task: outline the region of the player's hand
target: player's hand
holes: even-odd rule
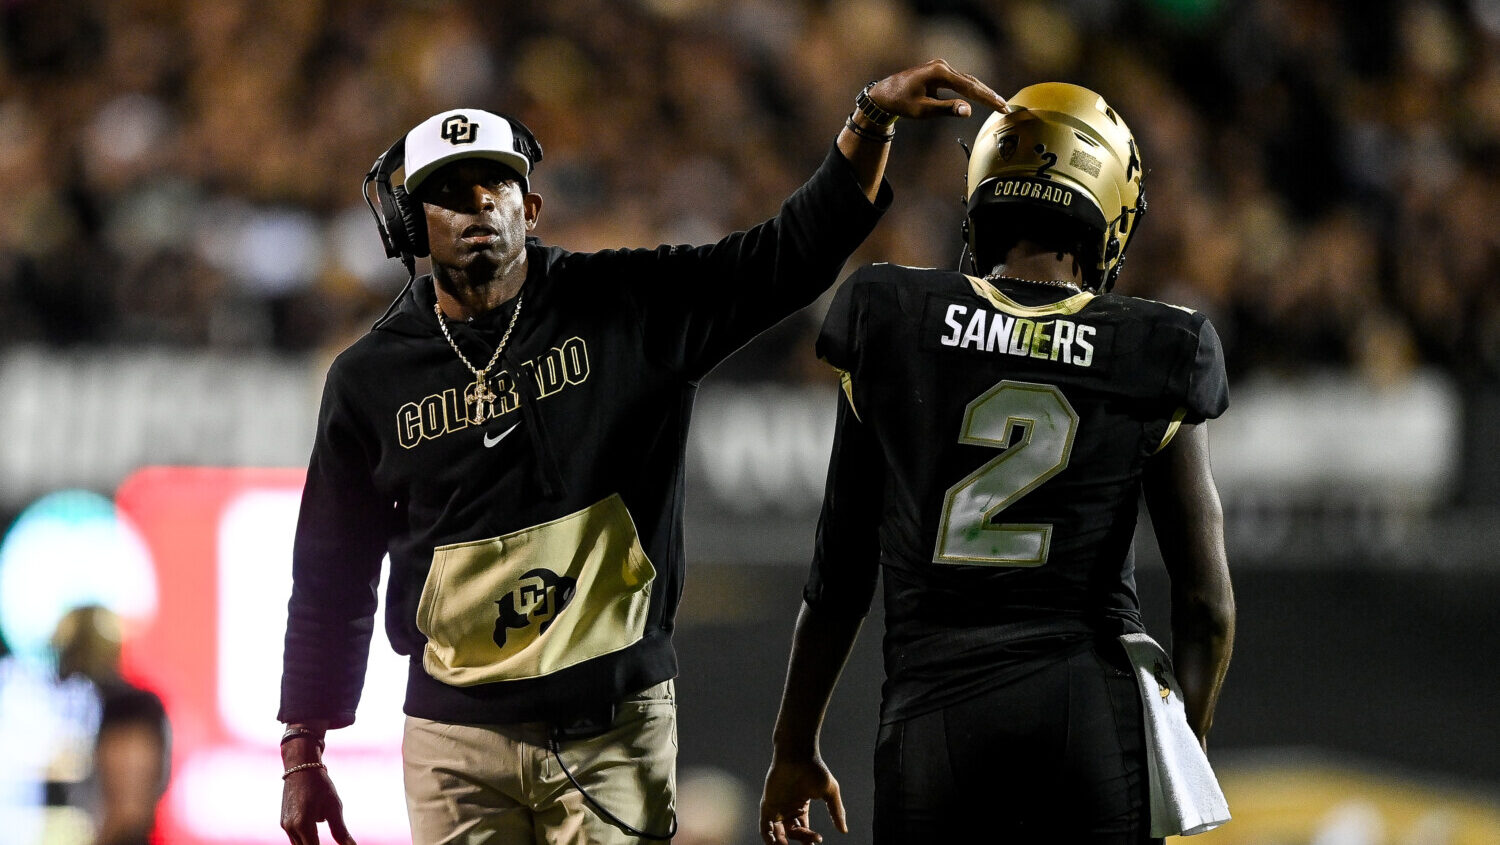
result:
[[[311,768],[292,773],[285,779],[281,815],[281,825],[293,845],[319,845],[317,823],[327,821],[332,840],[339,845],[357,845],[346,828],[342,814],[342,803],[325,768]]]
[[[775,759],[767,775],[760,807],[759,840],[770,845],[788,845],[793,841],[804,843],[820,843],[824,838],[810,827],[810,803],[814,798],[825,801],[835,827],[842,833],[849,832],[838,783],[821,759],[814,757],[795,761]]]
[[[972,113],[972,107],[965,97],[996,111],[1005,112],[1009,110],[1006,101],[976,77],[957,71],[941,59],[933,59],[927,63],[896,73],[881,80],[872,88],[869,95],[876,105],[896,115],[917,119],[947,115],[967,117]],[[959,98],[943,99],[936,96],[943,89],[959,94]]]

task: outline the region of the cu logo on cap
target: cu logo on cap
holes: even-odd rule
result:
[[[461,114],[456,114],[445,119],[441,125],[440,137],[454,145],[474,143],[477,139],[479,124],[468,120],[466,116]]]

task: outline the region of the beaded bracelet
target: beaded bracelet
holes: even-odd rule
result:
[[[290,767],[284,771],[282,778],[284,780],[292,774],[299,771],[316,768],[321,768],[326,769],[326,765],[321,762],[309,762]]]
[[[854,121],[852,115],[846,118],[845,127],[857,136],[869,140],[879,143],[889,143],[894,136],[894,132],[877,133],[861,126]]]

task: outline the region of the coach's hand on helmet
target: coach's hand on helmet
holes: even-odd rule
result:
[[[869,91],[869,97],[877,106],[897,116],[922,119],[937,116],[969,117],[972,112],[972,105],[963,98],[970,98],[978,104],[1000,112],[1009,111],[1006,101],[976,77],[957,71],[942,59],[933,59],[927,63],[895,73],[877,82]],[[936,95],[944,89],[958,94],[959,98],[943,99]]]

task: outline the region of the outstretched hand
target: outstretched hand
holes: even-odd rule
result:
[[[892,74],[876,83],[869,95],[876,105],[894,114],[904,117],[921,119],[936,116],[950,116],[967,117],[972,113],[972,107],[965,97],[996,111],[1008,112],[1007,102],[976,77],[957,71],[942,59],[933,59],[927,63]],[[959,94],[959,98],[943,99],[936,96],[943,89]]]
[[[876,106],[899,117],[924,119],[935,116],[969,117],[974,108],[966,98],[1000,112],[1009,112],[1006,101],[974,76],[956,71],[943,59],[933,59],[927,63],[898,72],[878,81],[869,89],[869,98]],[[857,110],[849,118],[837,141],[839,149],[854,166],[855,175],[867,199],[874,203],[877,199],[884,174],[893,132],[890,126],[870,123],[867,116]],[[952,91],[960,96],[946,100],[938,96],[940,91]]]
[[[838,783],[821,759],[813,758],[791,762],[774,761],[767,775],[760,807],[759,839],[771,845],[788,845],[793,841],[804,843],[820,843],[824,838],[811,828],[810,807],[812,799],[820,799],[826,802],[832,820],[840,833],[848,833],[848,827]]]

